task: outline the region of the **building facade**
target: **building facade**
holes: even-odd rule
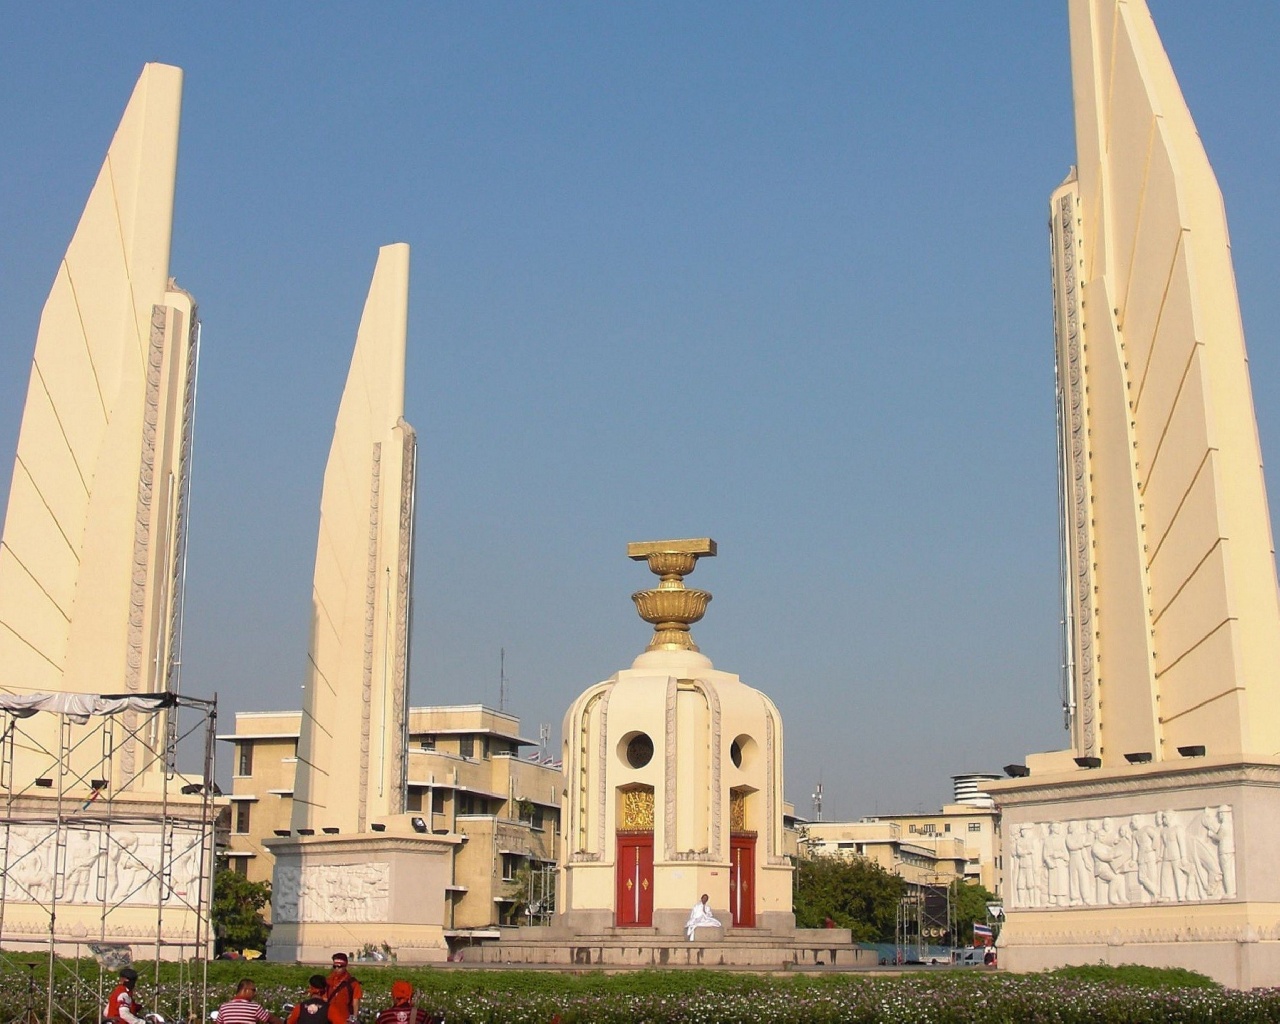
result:
[[[452,940],[495,936],[498,925],[539,919],[553,904],[555,848],[560,826],[560,766],[538,756],[521,757],[521,748],[537,747],[536,742],[520,736],[518,718],[477,704],[409,708],[408,811],[415,816],[415,830],[455,838],[451,882],[439,896],[445,903],[446,936]],[[228,866],[254,881],[271,881],[275,860],[265,841],[290,834],[301,711],[237,713],[235,733],[219,735],[219,739],[234,744],[231,831],[226,857]]]
[[[804,825],[809,855],[863,856],[914,884],[929,884],[956,879],[979,884],[998,896],[1001,892],[1000,829],[999,811],[983,786],[998,776],[978,773],[953,776],[954,801],[935,812],[867,816],[853,822],[810,822]]]

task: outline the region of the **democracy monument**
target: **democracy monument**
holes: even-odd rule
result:
[[[392,942],[401,963],[445,960],[444,893],[451,880],[448,849],[459,837],[430,835],[406,809],[408,749],[409,670],[416,434],[404,418],[404,382],[409,280],[409,246],[400,243],[381,248],[363,312],[324,475],[312,598],[312,616],[290,833],[268,843],[274,858],[270,959],[324,962],[334,950]]]
[[[187,486],[199,325],[195,302],[169,276],[169,261],[182,77],[174,66],[146,65],[108,150],[40,317],[0,548],[0,933],[6,948],[74,951],[92,942],[132,944],[158,959],[201,955],[211,944],[208,914],[215,808],[206,782],[212,762],[213,704],[180,693],[179,662]],[[189,778],[176,771],[176,746],[188,736],[204,746],[205,771]]]
[[[1222,195],[1144,0],[1068,0],[1078,162],[1050,199],[1063,569],[1066,750],[1031,754],[988,788],[1003,812],[1004,968],[1021,971],[1100,961],[1190,967],[1237,988],[1280,984],[1280,723],[1280,606],[1269,514]],[[193,299],[168,276],[182,71],[154,63],[142,70],[41,315],[0,548],[0,944],[63,953],[95,942],[182,960],[207,954],[214,851],[213,703],[181,694],[182,593],[199,317]],[[783,828],[783,726],[773,701],[699,652],[690,632],[712,597],[684,580],[717,545],[698,538],[629,544],[660,582],[631,596],[654,635],[632,665],[585,689],[564,715],[559,882],[552,926],[515,929],[475,951],[476,960],[605,965],[862,965],[873,960],[840,929],[796,930]],[[322,961],[334,950],[389,943],[403,963],[443,960],[450,852],[465,836],[434,832],[407,806],[409,677],[417,438],[403,418],[410,248],[397,243],[379,251],[333,432],[321,499],[292,822],[276,836],[271,959]],[[180,773],[176,750],[183,739],[204,740],[203,772]]]
[[[1000,965],[1021,970],[1100,961],[1187,967],[1239,988],[1280,984],[1280,879],[1273,867],[1280,831],[1280,616],[1272,535],[1223,202],[1209,162],[1145,4],[1137,0],[1070,0],[1070,29],[1078,164],[1050,200],[1059,418],[1069,750],[1032,755],[989,789],[1003,812],[1005,922]]]

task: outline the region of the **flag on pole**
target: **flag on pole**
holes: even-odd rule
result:
[[[992,928],[982,923],[974,922],[973,927],[973,942],[974,946],[990,946],[994,944],[994,938]]]

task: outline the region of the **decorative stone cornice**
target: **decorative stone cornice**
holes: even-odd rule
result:
[[[1064,803],[1086,798],[1130,796],[1136,793],[1151,794],[1226,785],[1280,787],[1280,765],[1244,761],[1215,764],[1186,764],[1179,762],[1159,762],[1147,769],[1135,768],[1113,775],[1101,776],[1100,770],[1080,769],[1079,779],[1067,774],[1057,774],[1041,782],[1024,779],[1002,781],[992,791],[1004,811],[1017,807]]]

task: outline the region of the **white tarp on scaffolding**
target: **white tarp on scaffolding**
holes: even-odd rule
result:
[[[81,693],[51,692],[22,694],[0,693],[0,709],[20,718],[30,717],[41,711],[65,715],[77,724],[86,724],[91,716],[113,715],[128,710],[146,713],[174,704],[174,696],[168,693],[139,695],[102,695]]]

